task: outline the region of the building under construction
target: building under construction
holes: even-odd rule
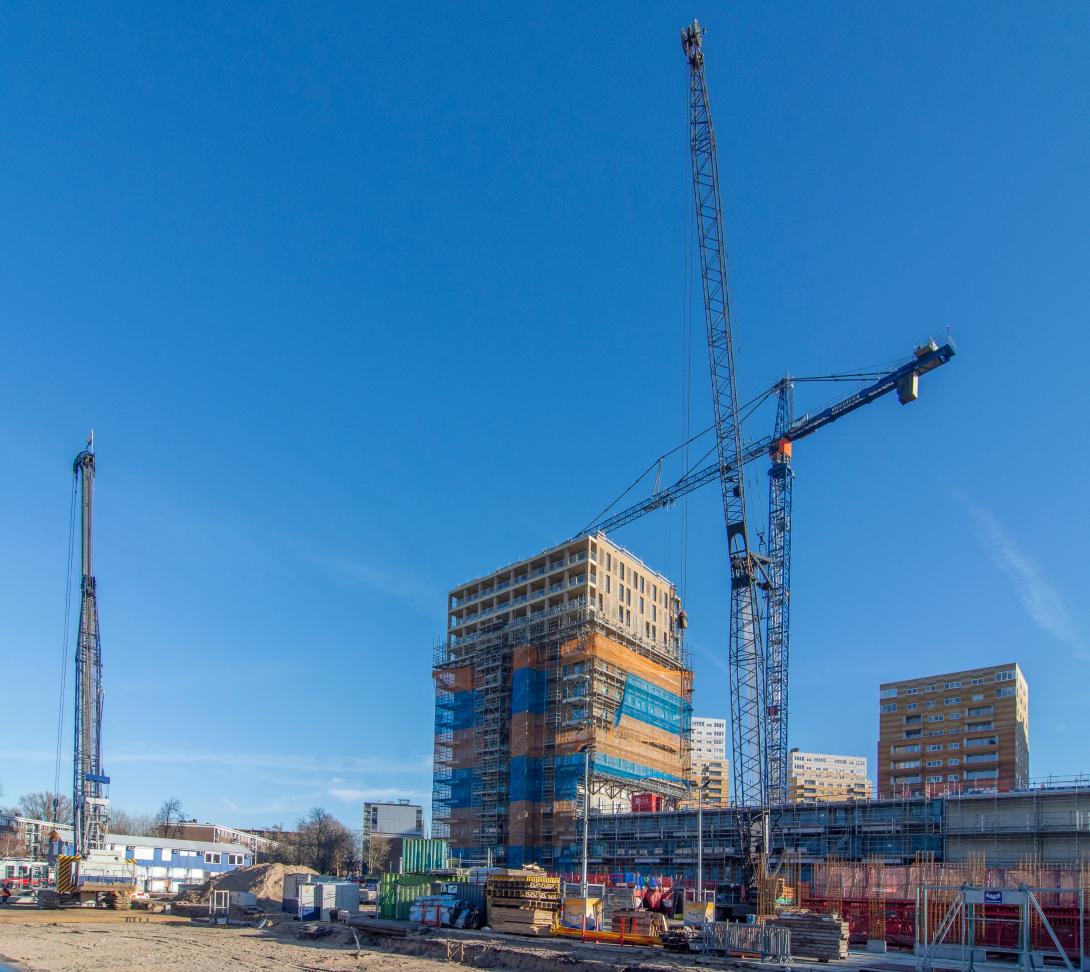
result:
[[[866,866],[879,865],[893,873],[922,861],[955,869],[985,863],[990,867],[1018,868],[1028,861],[1064,868],[1077,868],[1090,862],[1090,778],[1051,782],[1017,791],[777,806],[771,810],[770,859],[779,866],[803,868],[802,878],[814,881],[815,890],[834,871],[845,893],[865,880]],[[589,855],[591,870],[598,872],[636,872],[690,879],[695,875],[697,855],[697,814],[689,809],[666,813],[603,814],[591,817]],[[744,861],[733,808],[708,808],[701,814],[704,879],[715,881],[737,881]]]
[[[604,811],[629,800],[633,792],[658,792],[669,804],[683,797],[688,776],[692,673],[683,649],[685,618],[674,584],[600,533],[566,543],[456,587],[448,596],[448,634],[434,654],[435,720],[433,834],[448,838],[455,856],[516,866],[531,862],[566,870],[576,858],[584,779],[589,779],[591,805]]]

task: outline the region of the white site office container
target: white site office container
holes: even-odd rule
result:
[[[285,875],[283,885],[283,910],[293,914],[297,910],[298,902],[298,889],[300,885],[312,882],[316,875],[303,872],[293,872]]]
[[[300,920],[317,920],[320,916],[317,893],[320,885],[312,884],[300,884],[297,889],[297,915]]]
[[[352,913],[359,913],[359,887],[353,882],[332,882],[315,885],[318,890],[316,900],[321,920],[329,920],[331,908]]]

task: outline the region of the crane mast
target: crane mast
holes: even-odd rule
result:
[[[766,776],[769,803],[775,805],[787,802],[788,776],[788,749],[791,529],[793,471],[791,467],[792,442],[787,436],[794,421],[793,382],[788,378],[779,383],[773,441],[770,450],[767,565],[768,585],[766,593],[766,717],[767,753]]]
[[[108,807],[107,790],[109,778],[103,774],[101,758],[101,734],[103,698],[101,649],[95,578],[93,568],[93,516],[95,461],[92,435],[85,449],[78,454],[73,465],[74,475],[79,478],[81,493],[81,605],[75,664],[75,720],[73,794],[74,852],[86,860],[90,851],[105,849],[108,824]]]
[[[742,808],[767,806],[764,728],[766,679],[760,627],[758,586],[760,566],[749,544],[744,483],[743,447],[728,291],[727,258],[715,138],[706,83],[701,28],[696,20],[681,31],[682,46],[690,67],[690,144],[697,237],[703,287],[718,463],[730,567],[730,610],[729,659],[732,736],[732,774],[734,802]]]

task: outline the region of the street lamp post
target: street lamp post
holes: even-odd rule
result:
[[[584,762],[584,813],[582,843],[582,868],[581,897],[585,900],[588,896],[588,857],[589,835],[590,791],[590,746],[583,746]]]
[[[697,790],[697,823],[698,827],[697,842],[697,860],[696,901],[703,901],[703,827],[702,823],[703,793],[708,782],[707,775],[707,765],[701,767],[700,781]]]
[[[696,901],[702,900],[703,878],[703,846],[702,807],[703,785],[697,787],[697,824],[698,828],[697,841]]]

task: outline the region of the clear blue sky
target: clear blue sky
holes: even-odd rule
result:
[[[2,432],[0,603],[2,800],[52,784],[71,460],[93,425],[98,449],[98,570],[106,677],[105,761],[116,805],[139,812],[177,794],[193,816],[243,824],[286,822],[318,803],[354,824],[365,796],[430,797],[431,658],[449,586],[569,536],[682,434],[687,183],[686,70],[677,31],[695,13],[707,22],[708,69],[720,147],[742,380],[753,394],[784,372],[821,375],[903,358],[917,341],[952,326],[962,354],[923,382],[921,401],[905,409],[886,399],[796,448],[792,745],[875,756],[879,681],[1017,659],[1031,683],[1032,774],[1090,770],[1082,734],[1090,668],[1084,410],[1090,298],[1090,7],[1083,3],[844,3],[549,6],[282,4],[8,4],[0,11]],[[699,715],[727,713],[725,556],[718,497],[709,489],[689,505],[687,593]],[[617,535],[655,567],[682,574],[680,509]],[[701,428],[711,414],[698,313],[692,422]],[[801,409],[840,390],[800,388]]]

